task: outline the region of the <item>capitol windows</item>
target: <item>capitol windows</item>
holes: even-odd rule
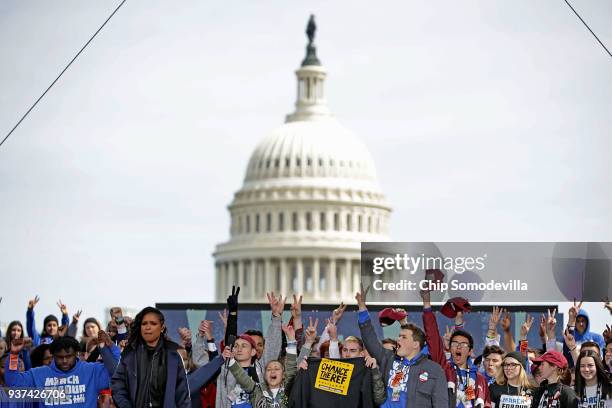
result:
[[[372,218],[369,216],[367,216],[367,231],[368,233],[372,233]]]
[[[358,215],[357,218],[357,230],[358,232],[362,232],[362,215]]]
[[[298,158],[296,158],[296,166],[299,167],[301,166],[301,160],[298,156]]]
[[[338,213],[334,213],[333,218],[334,226],[334,230],[336,231],[340,231],[340,216]]]
[[[250,215],[246,215],[246,222],[245,220],[246,228],[246,233],[249,234],[250,232]]]
[[[275,159],[275,168],[279,168],[280,166],[280,159]]]
[[[323,167],[323,164],[324,162],[322,158],[320,158],[319,157],[318,162],[319,167]]]
[[[260,231],[260,216],[261,215],[257,214],[255,216],[255,233],[259,233]]]
[[[243,230],[242,221],[242,216],[238,215],[237,217],[238,227],[238,233],[241,234],[242,234]]]
[[[346,215],[346,230],[348,231],[352,231],[352,218],[350,213],[349,213],[347,214]]]
[[[307,166],[312,166],[312,160],[309,156],[307,159]]]
[[[246,261],[244,262],[243,281],[244,287],[248,287],[251,273],[251,263],[250,261]]]
[[[312,293],[314,289],[313,278],[313,274],[312,263],[308,262],[304,262],[304,269],[305,287],[305,291],[308,293]]]
[[[313,230],[312,219],[312,213],[310,212],[306,212],[306,228],[308,231],[312,231]]]
[[[297,212],[293,212],[292,215],[292,230],[294,231],[298,231],[298,214]]]
[[[266,168],[270,168],[271,162],[269,158],[266,162]]]
[[[320,215],[320,219],[319,226],[321,231],[326,231],[327,227],[326,224],[326,214],[325,212],[321,212]]]
[[[324,261],[323,260],[320,264],[319,279],[319,289],[320,293],[326,293],[327,289],[327,283],[328,267],[328,263]]]
[[[291,161],[289,157],[286,157],[285,162],[285,167],[290,167]]]
[[[266,216],[266,232],[271,232],[272,226],[272,215],[271,213],[267,213]]]
[[[297,268],[297,264],[294,262],[292,262],[290,267],[291,275],[290,273],[292,290],[295,293],[299,293],[298,277]]]
[[[284,223],[284,212],[283,214],[282,212],[278,214],[278,230],[281,232],[283,232],[285,228]]]

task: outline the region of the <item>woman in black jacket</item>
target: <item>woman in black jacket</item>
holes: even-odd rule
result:
[[[146,307],[136,315],[131,328],[127,346],[122,354],[121,360],[112,378],[111,385],[113,399],[117,408],[139,408],[143,407],[158,408],[164,407],[191,408],[186,374],[181,357],[177,351],[179,345],[167,339],[164,315],[157,309],[152,307]]]
[[[532,402],[531,408],[577,408],[579,402],[573,388],[560,382],[567,368],[567,361],[561,352],[554,351],[549,351],[531,361],[539,366],[539,371],[543,380],[539,388],[536,389]]]

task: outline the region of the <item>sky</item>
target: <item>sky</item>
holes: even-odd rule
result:
[[[294,73],[304,56],[306,23],[311,12],[316,15],[318,55],[328,73],[326,96],[335,116],[366,143],[376,163],[380,183],[392,207],[391,237],[398,241],[612,241],[612,174],[610,160],[612,125],[612,61],[563,1],[389,1],[376,7],[366,1],[234,2],[128,0],[69,70],[0,149],[0,271],[2,278],[0,322],[23,318],[28,299],[40,295],[39,314],[58,313],[55,303],[59,297],[71,308],[102,319],[105,306],[122,305],[137,308],[157,302],[213,302],[213,249],[229,237],[228,204],[242,183],[247,162],[256,145],[293,111],[296,90]],[[0,137],[4,136],[120,2],[116,1],[4,1],[0,2]],[[604,0],[573,0],[573,5],[605,44],[612,47],[612,3]]]

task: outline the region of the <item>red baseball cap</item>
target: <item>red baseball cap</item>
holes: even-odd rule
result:
[[[449,318],[454,318],[459,311],[464,312],[471,312],[471,305],[467,299],[459,297],[455,297],[448,300],[442,308],[441,313],[445,316]]]
[[[407,313],[402,310],[397,310],[393,308],[385,308],[379,312],[378,316],[381,326],[388,326],[393,324],[397,321],[401,320],[406,317]]]
[[[541,356],[533,359],[532,360],[533,363],[540,363],[545,361],[560,368],[567,368],[568,364],[567,360],[563,354],[557,351],[553,350],[554,351],[548,351]]]
[[[256,343],[255,341],[250,335],[246,334],[242,334],[236,338],[236,340],[241,339],[246,341],[250,343],[253,349],[257,348],[256,347]]]

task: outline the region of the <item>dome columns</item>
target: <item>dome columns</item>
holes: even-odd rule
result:
[[[354,257],[337,257],[295,256],[297,257],[244,258],[227,260],[216,264],[218,302],[223,302],[227,294],[231,292],[231,286],[237,283],[241,288],[241,302],[264,302],[266,293],[273,291],[289,297],[293,294],[302,294],[305,302],[324,303],[335,303],[351,301],[353,295],[359,288],[360,277],[359,268],[359,259]]]

